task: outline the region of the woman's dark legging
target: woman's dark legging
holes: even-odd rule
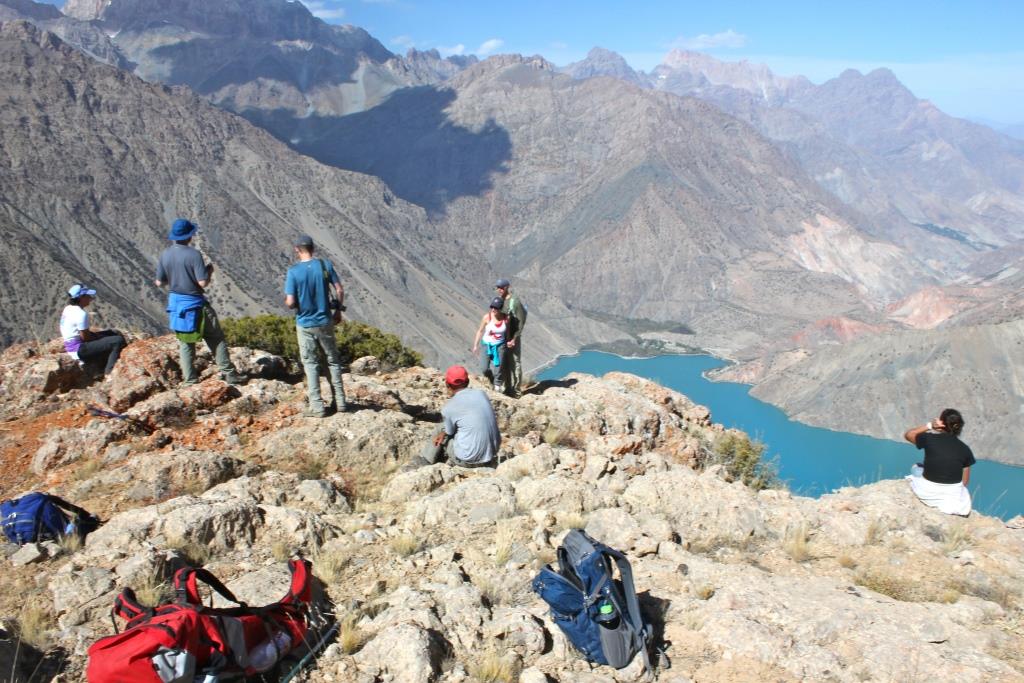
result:
[[[92,361],[106,362],[104,374],[109,375],[117,362],[122,349],[126,346],[126,341],[120,333],[112,330],[106,330],[95,334],[95,338],[82,343],[78,350],[78,355],[80,359],[87,362]]]

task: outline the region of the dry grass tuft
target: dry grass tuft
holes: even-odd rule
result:
[[[875,545],[880,543],[888,529],[884,521],[879,517],[875,517],[870,522],[865,532],[864,545]]]
[[[699,612],[691,611],[683,614],[680,619],[680,624],[685,628],[692,631],[700,631],[703,627],[705,623],[705,619]]]
[[[344,570],[347,566],[349,562],[349,556],[341,553],[340,551],[319,552],[313,559],[313,573],[326,585],[333,585],[339,582],[343,577]]]
[[[710,584],[704,584],[695,587],[695,595],[702,600],[708,600],[715,595],[716,589]]]
[[[507,524],[501,524],[496,528],[494,558],[494,564],[498,567],[503,567],[511,559],[514,549],[514,532],[511,526]]]
[[[358,618],[357,614],[349,613],[339,623],[338,644],[344,654],[349,655],[353,654],[362,648],[368,639],[368,634],[357,626]]]
[[[75,481],[84,481],[90,479],[99,473],[103,468],[103,462],[98,456],[84,461],[79,465],[75,469],[72,476]]]
[[[586,515],[576,512],[558,512],[556,530],[573,529],[585,529],[588,519]]]
[[[292,557],[292,548],[290,544],[282,540],[277,540],[272,543],[271,552],[274,559],[279,562],[286,562]]]
[[[948,586],[937,586],[925,583],[915,579],[901,576],[882,568],[876,568],[859,572],[853,577],[856,583],[876,592],[904,602],[932,602],[949,604],[959,599],[960,593]]]
[[[420,551],[423,545],[421,540],[412,534],[406,533],[391,538],[389,542],[390,547],[401,557],[408,557]]]
[[[953,524],[949,530],[943,534],[943,549],[945,553],[952,555],[965,550],[974,545],[974,538],[965,520]]]
[[[957,577],[947,583],[947,588],[958,593],[975,597],[998,604],[1007,611],[1014,611],[1018,606],[1020,595],[1019,590],[1011,587],[1003,582],[983,576],[976,576],[971,578]]]
[[[192,565],[198,567],[203,567],[209,562],[213,555],[212,551],[208,546],[180,538],[168,539],[168,547],[179,552]]]
[[[808,541],[809,537],[808,527],[805,521],[800,523],[787,529],[783,542],[783,548],[790,558],[797,562],[803,562],[811,558]]]
[[[135,589],[136,597],[143,606],[148,607],[155,607],[168,601],[171,597],[173,592],[169,583],[161,576],[155,572],[146,576],[141,583]]]
[[[473,579],[473,583],[481,593],[482,598],[486,601],[487,605],[494,607],[503,604],[506,600],[508,596],[500,584],[484,576],[480,576]]]
[[[847,553],[843,553],[837,557],[837,561],[840,566],[846,569],[852,569],[857,566],[857,562],[854,557]]]
[[[478,683],[515,683],[515,673],[513,665],[508,659],[501,656],[495,651],[477,654],[467,666],[467,672],[472,680]]]
[[[551,446],[555,447],[578,448],[580,444],[578,439],[569,429],[565,429],[554,426],[548,426],[544,431],[542,435],[543,442]]]
[[[77,533],[59,535],[56,541],[65,555],[75,554],[83,545],[83,538]]]
[[[50,611],[37,605],[30,604],[23,607],[18,618],[18,632],[21,640],[40,651],[45,651],[49,649],[50,643],[49,633],[56,625],[54,616]]]

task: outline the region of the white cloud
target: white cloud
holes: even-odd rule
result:
[[[504,40],[497,38],[493,38],[485,41],[477,48],[476,53],[481,56],[485,56],[504,46]]]
[[[566,50],[570,47],[567,43],[560,41],[555,41],[550,44],[550,48],[556,50]]]
[[[747,42],[747,36],[730,29],[714,34],[703,34],[693,37],[680,37],[671,43],[671,47],[692,50],[705,50],[719,48],[743,48]]]
[[[315,16],[326,21],[341,20],[345,15],[345,9],[336,5],[335,3],[324,0],[302,0],[307,9]]]
[[[455,56],[463,55],[466,49],[464,44],[461,43],[454,46],[438,46],[437,48],[442,57]]]
[[[394,36],[390,41],[391,44],[406,49],[414,47],[416,43],[414,39],[410,36],[402,34],[404,35]]]

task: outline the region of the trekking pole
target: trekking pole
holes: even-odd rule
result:
[[[331,637],[332,638],[337,632],[341,623],[336,621],[333,625],[318,642],[315,647],[311,648],[307,653],[289,672],[279,683],[289,683],[309,661],[309,660],[315,656]]]

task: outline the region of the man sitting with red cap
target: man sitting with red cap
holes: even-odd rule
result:
[[[441,410],[444,427],[424,449],[421,457],[424,462],[418,464],[434,464],[446,458],[450,464],[465,467],[479,467],[492,466],[501,443],[501,437],[494,412],[486,393],[480,389],[470,389],[468,372],[463,366],[450,366],[445,373],[445,382],[451,397]]]

